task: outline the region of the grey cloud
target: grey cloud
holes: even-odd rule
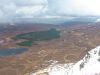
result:
[[[42,8],[44,4],[44,7],[46,3],[45,2],[47,1],[43,0],[29,0],[31,1],[27,0],[0,0],[0,21],[3,22],[8,21],[12,21],[12,19],[13,19],[18,15],[23,16],[21,17],[26,16],[33,16],[39,14],[41,14]]]
[[[3,22],[7,21],[11,21],[17,17],[33,17],[33,18],[38,16],[38,17],[42,16],[42,17],[46,15],[53,16],[59,16],[66,15],[64,16],[72,14],[77,15],[90,15],[99,14],[100,12],[98,9],[100,8],[96,6],[99,6],[98,2],[99,3],[100,1],[98,0],[86,0],[82,1],[84,0],[0,0],[0,21]],[[85,3],[86,1],[87,5],[90,4],[90,6],[85,6],[85,5],[84,1]],[[91,3],[95,3],[94,5]],[[83,3],[81,2],[83,1]]]

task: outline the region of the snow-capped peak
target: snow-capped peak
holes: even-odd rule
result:
[[[75,63],[71,64],[73,63],[63,64],[54,64],[51,66],[50,66],[47,68],[43,70],[39,71],[36,73],[30,74],[33,75],[39,75],[37,74],[42,75],[42,74],[45,75],[100,75],[100,46],[96,47],[95,49],[93,49],[87,53],[85,57],[81,60],[79,62]],[[49,74],[44,74],[47,73]]]

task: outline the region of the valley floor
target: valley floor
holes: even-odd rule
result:
[[[68,63],[75,63],[80,60],[86,55],[88,51],[97,46],[100,45],[100,23],[95,23],[97,24],[81,24],[70,26],[62,25],[64,26],[59,26],[41,25],[31,25],[30,27],[24,26],[25,27],[20,27],[20,29],[19,29],[16,27],[11,28],[16,31],[11,31],[3,33],[0,36],[0,48],[11,48],[22,47],[15,44],[15,41],[11,39],[13,37],[17,35],[18,34],[27,32],[36,31],[49,30],[47,29],[55,28],[61,32],[60,35],[61,36],[60,38],[46,41],[37,41],[37,45],[33,45],[30,47],[24,47],[29,49],[28,50],[28,51],[18,55],[4,57],[0,57],[0,74],[5,75],[24,75],[30,73],[34,71],[34,72],[40,69],[44,69],[44,68],[49,66],[49,65],[54,62],[49,60],[53,60],[58,61],[59,64]],[[21,41],[23,40],[18,40]]]

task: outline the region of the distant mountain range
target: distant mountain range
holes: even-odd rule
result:
[[[60,25],[63,24],[61,25],[67,24],[71,25],[70,24],[85,23],[94,23],[99,22],[100,17],[96,16],[59,16],[55,15],[57,16],[51,15],[45,15],[47,16],[33,17],[34,18],[30,17],[17,17],[14,19],[13,20],[11,23],[13,24],[16,23],[40,23],[49,24]]]
[[[100,17],[98,16],[60,16],[54,15],[56,16],[52,15],[44,15],[46,16],[32,17],[25,17],[19,16],[21,17],[16,16],[12,21],[8,22],[0,23],[0,25],[9,25],[13,26],[11,25],[25,24],[25,23],[27,24],[30,23],[28,24],[32,23],[30,24],[34,23],[32,24],[36,23],[40,24],[38,23],[42,24],[46,24],[59,25],[70,25],[81,24],[79,23],[83,24],[86,23],[84,24],[89,23],[87,24],[91,23],[95,23],[100,22]]]

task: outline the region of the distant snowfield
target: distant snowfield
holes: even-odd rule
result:
[[[99,18],[94,22],[100,22],[100,18]]]
[[[76,63],[61,64],[57,64],[57,62],[56,62],[52,64],[47,68],[43,69],[45,70],[40,70],[35,73],[30,74],[33,75],[100,75],[100,46],[96,47],[95,49],[93,49],[87,53],[87,54],[83,59]]]

